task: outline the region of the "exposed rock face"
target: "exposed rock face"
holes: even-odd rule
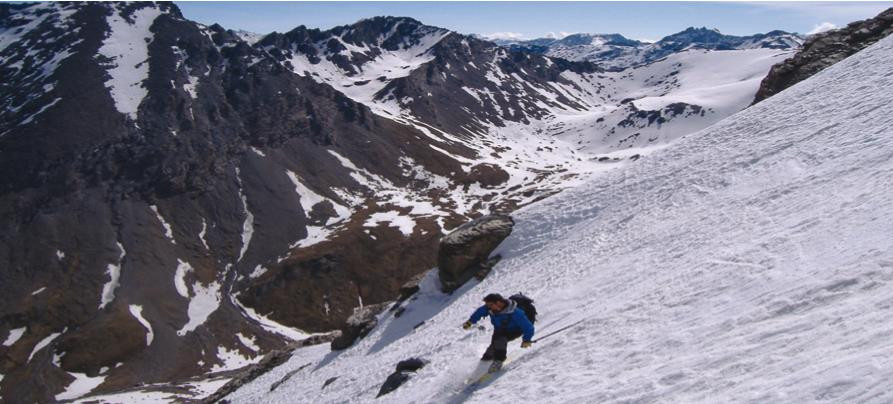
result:
[[[409,379],[412,373],[424,367],[427,363],[426,361],[416,358],[412,358],[402,361],[397,364],[395,372],[388,376],[388,377],[380,389],[377,397],[387,394],[395,390]]]
[[[438,255],[438,270],[443,292],[451,292],[482,271],[488,271],[495,262],[491,262],[490,255],[495,249],[511,232],[514,222],[510,216],[502,214],[484,216],[464,224],[446,236],[442,238]]]
[[[754,104],[804,80],[824,69],[875,43],[893,32],[893,7],[870,19],[850,23],[846,27],[813,35],[807,39],[802,48],[796,55],[772,67],[768,75],[763,80],[754,100]]]
[[[348,319],[345,326],[341,331],[341,335],[332,341],[331,346],[333,350],[342,350],[348,348],[357,340],[365,336],[378,324],[377,315],[383,311],[386,307],[385,303],[368,305],[354,309],[354,313]]]
[[[407,177],[397,161],[411,157],[416,171],[443,179],[464,171],[457,161],[417,140],[426,136],[414,128],[381,117],[327,85],[293,73],[260,47],[253,47],[221,27],[200,25],[184,19],[173,3],[42,3],[38,4],[0,4],[0,25],[3,29],[0,95],[0,222],[6,231],[0,234],[0,339],[17,329],[27,329],[14,345],[0,347],[0,394],[27,402],[49,402],[71,384],[70,372],[106,377],[96,392],[113,391],[134,385],[188,378],[226,365],[217,354],[221,348],[248,358],[282,347],[293,338],[275,331],[292,327],[314,332],[340,328],[361,296],[369,304],[393,299],[399,287],[412,276],[434,265],[441,226],[455,226],[467,219],[461,214],[418,218],[413,239],[384,222],[365,226],[373,213],[408,209],[373,201],[377,190],[418,188],[429,194],[429,179]],[[134,41],[114,50],[108,38]],[[236,336],[239,332],[260,350],[248,349]],[[52,342],[32,356],[31,351],[48,336]],[[261,315],[286,326],[269,328]]]

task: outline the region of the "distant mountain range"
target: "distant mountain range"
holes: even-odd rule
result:
[[[796,49],[802,45],[804,37],[800,35],[777,30],[766,33],[747,36],[724,35],[715,29],[699,28],[690,27],[683,31],[668,36],[654,43],[649,43],[627,38],[619,34],[591,34],[581,33],[569,35],[563,38],[541,38],[530,40],[494,40],[497,44],[519,50],[575,61],[593,61],[606,70],[618,70],[650,63],[674,53],[689,49],[726,50],[759,49]]]

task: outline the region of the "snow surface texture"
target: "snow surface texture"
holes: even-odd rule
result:
[[[616,170],[517,212],[514,232],[497,250],[504,258],[481,284],[467,284],[450,296],[436,293],[435,271],[423,282],[422,290],[399,319],[386,312],[371,334],[346,351],[330,352],[322,348],[300,349],[294,358],[227,397],[234,403],[351,402],[416,403],[441,402],[819,402],[893,402],[893,293],[893,238],[893,201],[888,197],[893,181],[893,81],[893,38],[887,38],[804,82],[622,170]],[[520,290],[535,298],[540,314],[537,333],[542,336],[567,324],[580,323],[523,351],[512,342],[505,374],[479,389],[463,389],[463,380],[470,374],[489,338],[489,332],[459,328],[486,292]],[[416,355],[431,362],[398,390],[375,400],[378,389],[397,362]],[[271,393],[269,387],[291,370],[297,373]],[[324,381],[338,376],[330,386],[322,388]]]

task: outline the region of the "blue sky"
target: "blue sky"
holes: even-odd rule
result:
[[[885,9],[893,6],[893,2],[606,2],[176,2],[186,17],[207,24],[216,22],[229,29],[242,29],[259,33],[285,32],[299,25],[325,29],[354,22],[363,18],[381,15],[408,16],[429,24],[468,34],[472,33],[502,37],[520,36],[530,38],[579,32],[600,33],[619,33],[631,38],[643,40],[656,40],[690,26],[716,28],[725,34],[746,35],[778,29],[802,33],[835,26],[843,26],[852,21],[872,17]]]

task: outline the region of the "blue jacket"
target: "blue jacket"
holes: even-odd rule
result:
[[[474,324],[484,317],[489,316],[491,322],[495,328],[518,331],[522,331],[523,341],[531,341],[535,331],[533,324],[528,319],[526,315],[522,309],[516,306],[515,302],[510,300],[509,306],[497,314],[492,312],[485,305],[478,308],[471,316],[468,321]]]

